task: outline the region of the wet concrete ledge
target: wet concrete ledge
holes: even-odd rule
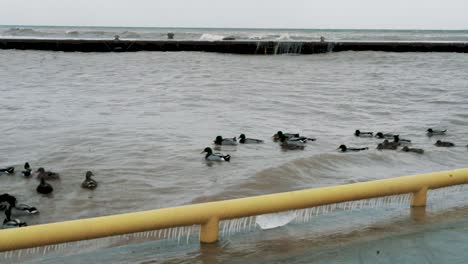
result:
[[[0,38],[0,49],[37,50],[59,51],[70,52],[125,52],[148,51],[191,51],[224,53],[243,54],[285,54],[289,53],[296,54],[309,54],[344,51],[376,51],[399,52],[449,52],[468,53],[468,42],[308,42],[286,41],[240,41],[232,40],[228,41],[168,40],[157,40],[153,41],[141,40],[84,40],[62,39],[14,39]]]

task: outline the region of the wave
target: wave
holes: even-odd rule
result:
[[[198,39],[202,40],[213,41],[218,41],[223,40],[226,36],[221,35],[209,34],[202,34],[200,38]]]
[[[18,36],[39,36],[45,34],[42,32],[38,31],[31,28],[13,27],[14,28],[9,28],[3,32],[3,35]]]
[[[302,41],[319,41],[322,36],[327,40],[334,41],[468,41],[468,31],[452,32],[439,31],[431,32],[393,31],[384,31],[334,30],[276,30],[226,29],[185,29],[163,28],[95,28],[86,27],[82,28],[76,27],[0,27],[0,36],[15,37],[68,38],[112,38],[118,34],[121,38],[136,39],[152,39],[156,40],[167,39],[167,32],[173,32],[176,39],[191,40],[219,41],[227,38],[239,40]]]

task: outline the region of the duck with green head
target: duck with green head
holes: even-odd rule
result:
[[[206,147],[201,153],[206,153],[205,158],[205,160],[210,161],[224,161],[229,162],[231,157],[230,155],[226,155],[219,153],[213,153],[213,151],[210,147]]]

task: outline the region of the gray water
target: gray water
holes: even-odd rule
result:
[[[407,53],[349,52],[304,56],[248,56],[186,52],[174,53],[143,52],[133,53],[74,53],[0,50],[0,92],[2,96],[0,111],[0,167],[14,165],[18,171],[15,176],[0,175],[0,193],[7,192],[16,196],[20,202],[39,207],[40,215],[22,218],[30,224],[45,223],[188,204],[379,179],[412,174],[467,167],[468,86],[468,55],[447,53]],[[216,136],[235,137],[242,133],[265,140],[265,144],[221,148],[221,152],[232,154],[231,163],[206,164],[200,151],[211,145]],[[399,133],[402,138],[412,139],[414,147],[426,149],[425,155],[374,149],[380,140],[353,137],[354,129]],[[35,170],[41,166],[60,173],[63,179],[50,183],[56,188],[51,198],[35,193],[37,179],[24,179],[19,172],[27,160]],[[308,144],[304,151],[282,151],[270,138],[278,130],[300,133],[318,139]],[[94,191],[82,190],[80,185],[87,170],[92,170],[100,186]],[[369,152],[338,154],[336,148],[341,144],[360,147],[369,146]],[[449,129],[444,138],[428,138],[424,133],[428,127]],[[446,149],[433,146],[436,139],[453,141],[458,147]]]
[[[233,37],[237,40],[278,40],[301,41],[319,41],[322,36],[331,41],[418,41],[441,42],[468,42],[468,30],[389,30],[373,29],[369,30],[353,29],[280,29],[214,28],[185,28],[119,27],[87,27],[53,26],[2,25],[0,25],[0,37],[11,38],[46,38],[69,39],[113,39],[115,35],[119,35],[121,39],[136,40],[158,40],[167,39],[167,33],[170,32],[174,33],[174,39],[179,40],[221,40],[225,37]]]

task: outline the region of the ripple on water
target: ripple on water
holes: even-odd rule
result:
[[[47,217],[39,219],[46,222],[173,206],[201,201],[215,200],[368,180],[463,166],[466,162],[466,148],[438,149],[424,133],[428,127],[449,128],[447,139],[466,146],[467,105],[465,69],[468,65],[467,54],[433,53],[422,54],[412,53],[349,52],[324,54],[316,56],[246,56],[184,52],[178,53],[145,52],[113,54],[90,54],[0,50],[0,61],[10,62],[0,72],[2,98],[8,99],[0,111],[0,154],[0,166],[15,165],[18,169],[28,160],[35,169],[41,166],[59,171],[63,175],[52,198],[38,196],[34,190],[38,182],[15,176],[10,178],[0,177],[1,191],[16,193],[22,202],[38,205]],[[397,132],[412,139],[415,146],[426,149],[426,153],[420,156],[397,152],[377,152],[377,139],[357,139],[351,134],[358,128]],[[199,152],[211,144],[216,135],[237,136],[241,133],[266,140],[262,146],[240,146],[220,150],[233,155],[230,163],[208,166]],[[271,142],[271,135],[279,130],[298,132],[318,138],[303,151],[281,151],[277,143]],[[79,186],[87,170],[92,170],[101,184],[94,192],[83,192]],[[335,148],[342,143],[370,147],[369,152],[349,154],[335,153]]]

